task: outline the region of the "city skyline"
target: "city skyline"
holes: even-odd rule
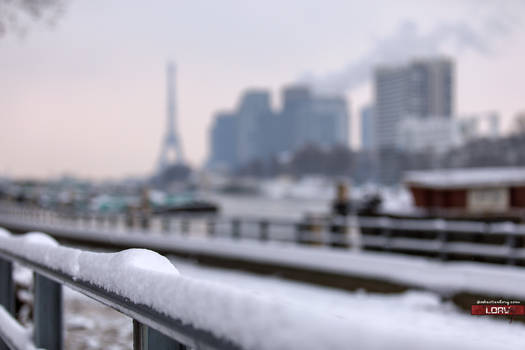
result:
[[[317,95],[306,85],[297,84],[285,86],[281,90],[281,98],[282,102],[279,108],[273,108],[269,91],[261,89],[244,91],[235,110],[216,113],[210,132],[210,146],[208,160],[206,166],[211,169],[218,169],[234,171],[253,162],[267,165],[280,159],[289,157],[306,146],[313,145],[325,148],[331,148],[339,146],[349,147],[349,110],[347,100],[339,95]]]
[[[255,15],[251,5],[236,3],[209,6],[172,4],[163,2],[144,8],[137,3],[110,2],[71,3],[52,29],[40,24],[31,25],[25,37],[10,33],[0,39],[0,72],[2,76],[0,108],[5,136],[0,143],[0,175],[45,177],[70,173],[90,177],[113,177],[150,174],[154,169],[165,122],[164,64],[170,58],[178,63],[180,75],[179,86],[180,129],[188,157],[193,165],[200,165],[206,160],[208,145],[206,140],[213,115],[218,111],[232,109],[240,92],[251,87],[267,87],[275,97],[280,86],[300,81],[305,72],[321,77],[363,57],[397,30],[408,19],[416,24],[420,33],[429,33],[441,23],[466,23],[471,26],[503,26],[493,20],[499,16],[504,25],[499,40],[487,35],[487,54],[481,50],[447,45],[439,52],[456,58],[458,77],[457,109],[460,114],[491,110],[501,112],[504,130],[508,130],[510,118],[523,108],[518,87],[525,77],[518,64],[525,55],[525,37],[522,32],[520,18],[510,16],[520,3],[508,2],[496,9],[494,5],[469,1],[446,3],[430,2],[423,5],[408,1],[400,2],[396,8],[383,9],[385,3],[362,5],[334,2],[326,7],[327,17],[317,15],[319,2],[281,4],[273,3],[258,6]],[[372,100],[370,78],[345,92],[351,106],[353,147],[358,143],[359,109]],[[199,13],[205,26],[185,20],[179,14]],[[378,20],[378,27],[366,22],[372,16]],[[312,28],[312,20],[323,25]],[[146,26],[132,27],[138,22]]]

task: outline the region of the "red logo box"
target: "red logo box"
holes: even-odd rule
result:
[[[494,304],[488,305],[471,305],[471,314],[474,315],[525,315],[525,305],[501,305]]]

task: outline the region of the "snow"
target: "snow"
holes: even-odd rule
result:
[[[215,280],[203,280],[180,274],[167,259],[155,253],[142,250],[129,250],[118,253],[95,253],[51,244],[41,236],[33,234],[30,238],[1,235],[0,247],[13,253],[45,264],[52,268],[68,273],[81,280],[88,281],[140,304],[148,306],[198,328],[212,331],[216,336],[230,338],[246,349],[289,349],[293,348],[310,349],[415,349],[423,347],[427,349],[478,349],[513,348],[518,343],[499,343],[502,337],[498,334],[483,336],[474,325],[470,330],[460,329],[455,331],[441,322],[438,327],[432,327],[433,323],[422,328],[425,318],[411,320],[400,318],[395,322],[377,321],[390,315],[381,314],[379,307],[367,315],[367,309],[337,313],[291,301],[278,295],[266,294],[264,290],[248,291],[235,282],[225,284]],[[388,259],[373,255],[345,253],[347,259],[339,260],[344,254],[318,256],[313,262],[318,265],[324,260],[336,263],[342,269],[364,270],[371,275],[377,274],[384,275],[399,272],[414,283],[421,279],[436,288],[447,286],[450,279],[449,273],[456,279],[467,286],[479,284],[480,280],[472,266],[456,266],[452,269],[420,260]],[[310,252],[334,253],[322,250],[296,250],[283,247],[272,247],[273,254],[261,244],[251,245],[242,244],[237,246],[238,251],[258,258],[284,256],[289,262],[311,258]],[[520,269],[510,270],[506,274],[500,269],[488,274],[492,282],[504,282],[511,291],[519,290],[522,296],[525,292],[523,274]],[[223,245],[224,253],[230,254],[234,245]],[[487,267],[479,267],[478,274],[487,277]],[[212,244],[207,247],[220,250],[221,244]],[[513,330],[523,332],[520,328],[513,326]],[[153,237],[142,237],[151,242]],[[453,272],[460,272],[460,279]],[[524,334],[518,333],[521,340]]]
[[[252,262],[263,263],[352,276],[360,276],[379,279],[430,290],[438,290],[447,295],[455,293],[466,292],[487,295],[492,294],[510,296],[525,300],[525,278],[520,267],[464,262],[441,262],[418,257],[369,252],[365,251],[358,253],[318,246],[314,247],[274,241],[265,242],[244,240],[235,241],[228,238],[170,235],[153,234],[145,235],[141,233],[117,234],[112,231],[65,229],[48,226],[56,237],[87,239],[93,242],[119,241],[124,245],[164,251],[182,252],[186,254],[200,254]],[[464,251],[471,248],[460,242],[446,245],[452,250]],[[56,253],[51,257],[60,265],[65,258]],[[510,253],[504,246],[500,251],[492,250],[499,255]],[[525,254],[524,249],[515,249],[514,254],[519,257]],[[71,273],[74,274],[75,264],[69,264]],[[465,275],[470,279],[470,283],[464,283]],[[480,246],[478,250],[483,252],[484,247]],[[75,255],[74,251],[67,253]],[[40,224],[41,229],[46,227]],[[32,227],[30,224],[23,227]],[[435,222],[429,222],[435,226]]]
[[[438,188],[477,187],[491,186],[492,187],[514,185],[525,185],[525,167],[501,167],[497,168],[475,168],[453,169],[422,171],[415,171],[407,172],[405,178],[405,183],[420,186]]]
[[[32,342],[32,334],[31,330],[23,327],[0,305],[0,334],[8,339],[8,343],[14,345],[16,349],[25,350],[32,350],[36,349]]]
[[[178,258],[171,258],[172,262],[177,265],[182,274],[191,277],[236,286],[250,292],[282,299],[288,304],[292,304],[305,309],[315,309],[320,312],[332,315],[343,322],[353,315],[359,314],[361,322],[371,324],[378,328],[391,328],[400,329],[400,332],[418,332],[430,338],[461,334],[466,338],[486,340],[497,348],[521,348],[525,325],[517,322],[509,326],[508,321],[497,320],[492,318],[474,317],[458,309],[451,303],[443,302],[438,294],[424,291],[408,291],[404,293],[387,295],[363,292],[365,291],[350,292],[280,279],[276,277],[263,277],[241,272],[205,267],[193,264]],[[423,344],[419,348],[426,348]]]
[[[170,250],[192,254],[201,254],[261,263],[265,263],[352,276],[374,277],[379,279],[431,290],[437,289],[447,295],[462,292],[503,295],[525,299],[525,279],[522,268],[489,264],[462,262],[450,262],[444,263],[419,257],[383,254],[363,251],[359,253],[322,247],[299,246],[293,243],[248,241],[249,240],[234,241],[230,239],[217,237],[212,238],[188,236],[170,236],[133,234],[115,236],[108,232],[92,231],[75,233],[73,229],[68,229],[64,236],[76,235],[87,238],[95,242],[104,242],[110,239],[117,239],[131,246],[138,246],[154,250]],[[60,236],[60,232],[54,229],[54,233]],[[470,283],[465,283],[465,278],[469,279]]]
[[[48,235],[41,232],[32,232],[25,234],[23,237],[24,241],[31,244],[44,245],[53,247],[57,247],[58,243],[55,239]]]
[[[9,236],[9,232],[6,230],[0,227],[0,237],[7,237]]]
[[[335,182],[326,178],[310,176],[311,177],[305,177],[295,181],[290,178],[285,177],[269,180],[261,181],[260,187],[263,194],[271,198],[278,199],[288,198],[291,199],[317,199],[330,200],[335,198]]]

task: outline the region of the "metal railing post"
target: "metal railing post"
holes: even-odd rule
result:
[[[238,219],[232,219],[231,223],[232,229],[232,237],[236,239],[240,238],[240,220]]]
[[[382,218],[380,219],[380,223],[381,237],[382,235],[384,241],[383,244],[382,249],[385,251],[389,251],[391,247],[392,232],[390,219],[386,218]]]
[[[303,243],[303,225],[300,223],[298,223],[294,225],[295,227],[295,242],[298,243]]]
[[[269,224],[268,220],[263,220],[259,222],[260,236],[259,236],[261,241],[265,241],[268,240],[269,236]]]
[[[12,263],[1,258],[0,259],[0,305],[4,307],[11,315],[15,315],[15,306],[14,285],[12,275]],[[0,339],[0,350],[9,350],[8,346]]]
[[[438,255],[440,260],[444,261],[448,260],[449,256],[448,255],[447,245],[448,239],[448,233],[446,223],[447,222],[441,219],[436,219],[434,223],[434,225],[436,229],[436,236],[438,241],[440,242]]]
[[[61,350],[63,346],[62,297],[62,289],[61,285],[35,272],[34,277],[34,337],[35,345],[49,350]]]
[[[215,235],[215,227],[216,225],[215,220],[211,219],[207,221],[207,233],[210,237],[211,236]]]
[[[184,216],[181,220],[180,225],[180,229],[182,234],[188,234],[189,230],[189,226],[190,226],[189,220],[185,217]]]
[[[133,319],[133,350],[186,350],[187,347],[173,339],[168,337],[161,333]]]
[[[511,222],[505,224],[504,228],[505,238],[505,244],[508,248],[509,250],[509,254],[507,260],[506,258],[506,263],[510,265],[516,265],[517,261],[515,253],[515,250],[517,246],[518,241],[517,241],[515,224]]]
[[[171,218],[169,215],[165,214],[161,216],[161,220],[162,230],[163,232],[168,233],[170,230],[171,222]]]

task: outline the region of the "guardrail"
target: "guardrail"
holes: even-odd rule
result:
[[[393,317],[387,312],[382,316],[383,322],[351,310],[343,315],[330,315],[316,307],[308,308],[278,297],[231,287],[222,284],[192,279],[179,274],[175,267],[165,258],[151,251],[135,249],[114,253],[98,253],[61,246],[49,236],[41,233],[13,235],[0,228],[0,347],[18,350],[40,347],[53,350],[62,348],[62,286],[67,286],[128,316],[133,319],[133,349],[218,349],[283,350],[300,348],[304,350],[322,349],[339,350],[354,348],[365,350],[390,348],[401,349],[484,349],[505,348],[495,346],[496,340],[487,343],[479,341],[481,334],[471,327],[463,332],[452,332],[445,337],[429,329],[427,322],[415,322],[409,317]],[[22,264],[35,272],[34,332],[31,336],[6,310],[13,314],[13,296],[12,263]]]
[[[62,286],[67,286],[132,318],[133,322],[133,349],[240,349],[240,346],[224,336],[218,336],[209,329],[196,327],[187,319],[178,318],[169,313],[169,308],[158,308],[159,304],[170,303],[165,297],[170,294],[147,284],[153,281],[170,290],[168,282],[174,282],[171,289],[176,295],[178,272],[167,259],[153,252],[140,250],[117,253],[93,253],[60,246],[49,236],[38,233],[15,237],[0,228],[0,317],[0,349],[30,349],[37,347],[49,350],[62,349]],[[12,272],[13,263],[19,263],[34,271],[34,317],[33,344],[24,332],[7,333],[1,330],[21,328],[13,318],[9,319],[5,315],[14,315],[14,305],[15,299]],[[11,328],[4,326],[11,323]],[[151,301],[156,297],[160,299]]]
[[[358,217],[323,219],[311,217],[301,221],[249,218],[183,215],[171,216],[137,216],[131,217],[123,215],[78,215],[40,210],[24,207],[3,207],[1,212],[14,218],[19,218],[24,221],[52,226],[61,226],[85,229],[100,229],[131,233],[139,231],[149,232],[156,231],[168,235],[172,234],[189,235],[206,235],[212,237],[230,237],[234,239],[248,239],[285,241],[303,244],[329,246],[339,248],[350,248],[425,256],[446,260],[466,260],[525,266],[525,225],[510,222],[496,223],[454,221],[439,219],[419,220],[396,219],[385,217]]]

